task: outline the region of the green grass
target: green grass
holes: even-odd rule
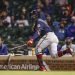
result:
[[[55,71],[47,72],[35,71],[0,71],[0,75],[75,75],[75,71]]]

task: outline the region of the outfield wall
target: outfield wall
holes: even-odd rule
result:
[[[38,68],[38,64],[35,56],[9,56],[11,57],[7,56],[0,56],[0,70],[9,70],[7,69],[12,70],[33,70]],[[46,62],[48,65],[50,69],[51,70],[53,71],[60,70],[58,71],[63,70],[67,71],[67,70],[71,71],[75,71],[75,57],[65,57],[54,59],[53,59],[49,56],[43,56],[43,58]]]

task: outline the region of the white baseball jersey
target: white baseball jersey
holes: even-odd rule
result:
[[[75,52],[75,44],[71,44],[70,47],[71,51],[74,52]],[[62,51],[66,50],[67,46],[66,48],[66,44],[62,46],[61,51]]]

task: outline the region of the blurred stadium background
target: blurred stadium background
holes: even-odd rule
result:
[[[25,46],[21,48],[16,49],[12,51],[10,49],[17,46],[21,45],[27,42],[34,30],[33,28],[35,27],[34,22],[35,24],[35,18],[33,21],[33,18],[36,12],[35,11],[38,7],[42,10],[41,14],[42,19],[45,17],[42,17],[46,14],[49,14],[52,18],[52,24],[54,27],[54,31],[57,35],[60,41],[59,44],[58,49],[62,48],[61,47],[65,42],[65,37],[68,37],[73,38],[73,43],[75,43],[75,24],[73,28],[74,30],[74,31],[70,33],[74,34],[70,36],[68,32],[69,30],[68,28],[73,25],[73,22],[75,22],[75,0],[0,0],[0,36],[3,36],[4,40],[4,43],[7,44],[7,45],[9,49],[9,53],[15,53],[13,54],[20,53],[24,55],[28,55],[28,49],[29,51],[34,50],[34,48],[38,40],[34,43],[33,47],[29,47]],[[42,14],[43,11],[44,14]],[[67,28],[67,33],[66,31]],[[21,25],[20,23],[21,21]],[[24,22],[24,26],[23,24]],[[75,68],[74,69],[75,71]]]

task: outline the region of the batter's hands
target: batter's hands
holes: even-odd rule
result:
[[[29,46],[33,46],[33,39],[29,39],[31,40],[28,40],[27,45]]]

